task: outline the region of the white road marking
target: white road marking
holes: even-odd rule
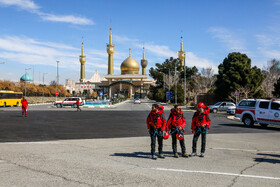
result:
[[[0,145],[3,144],[21,144],[19,145],[26,144],[61,144],[61,142],[6,142],[4,143],[0,143]]]
[[[209,149],[218,150],[223,150],[238,151],[244,151],[251,152],[266,153],[280,153],[280,151],[263,151],[257,150],[243,149],[228,148],[211,148]]]
[[[152,169],[164,171],[182,172],[189,173],[196,173],[207,174],[218,175],[235,176],[241,177],[254,178],[265,179],[276,180],[280,180],[280,178],[276,177],[263,176],[251,175],[237,174],[231,173],[215,172],[202,171],[186,170],[175,169],[159,168],[152,168]]]

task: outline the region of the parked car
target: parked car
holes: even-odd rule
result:
[[[137,97],[134,101],[134,104],[141,104],[141,100],[138,98]]]
[[[255,123],[259,123],[262,127],[266,127],[268,124],[279,125],[280,125],[280,101],[271,100],[257,99],[244,99],[239,102],[236,108],[235,112],[235,116],[240,118],[244,124],[245,126],[252,127]]]
[[[236,113],[235,112],[236,107],[234,106],[230,107],[228,107],[227,112],[227,113],[232,115]]]
[[[53,104],[58,108],[61,108],[63,106],[73,106],[75,109],[77,106],[77,99],[79,99],[80,105],[80,106],[83,105],[84,105],[84,104],[83,100],[79,97],[68,97],[70,98],[66,98],[62,101],[57,101]]]
[[[216,104],[212,105],[209,106],[210,110],[210,112],[217,113],[215,112],[222,111],[228,111],[226,110],[230,107],[235,107],[236,105],[234,103],[226,101],[222,101],[224,102],[217,102]]]

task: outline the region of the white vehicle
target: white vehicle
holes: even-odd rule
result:
[[[227,110],[227,113],[232,115],[236,113],[235,112],[236,107],[235,106],[231,106],[233,107],[229,107]]]
[[[62,101],[57,101],[53,104],[58,108],[61,108],[63,106],[73,106],[75,109],[77,106],[77,99],[79,99],[79,104],[80,102],[79,106],[84,105],[83,100],[79,97],[70,97],[68,98],[67,98]]]
[[[141,100],[138,98],[137,97],[134,101],[134,104],[141,104]]]
[[[235,104],[231,102],[224,101],[222,102],[217,102],[216,104],[208,106],[210,108],[210,112],[217,113],[219,111],[228,111],[226,110],[230,107],[235,107]]]
[[[244,99],[239,102],[236,108],[235,112],[235,116],[241,118],[245,126],[252,127],[255,123],[259,123],[262,127],[266,127],[268,124],[279,125],[280,125],[280,101],[271,100],[255,99]]]

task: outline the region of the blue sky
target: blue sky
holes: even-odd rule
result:
[[[80,68],[79,59],[81,44],[83,35],[85,52],[87,57],[86,68],[86,78],[89,79],[97,69],[101,75],[107,74],[107,62],[106,43],[108,43],[109,30],[112,26],[113,41],[115,45],[114,64],[115,74],[120,74],[120,64],[128,55],[130,47],[132,51],[132,57],[141,63],[143,42],[146,49],[146,57],[148,61],[148,69],[156,63],[161,63],[171,56],[177,57],[177,52],[180,46],[181,33],[184,40],[184,48],[187,52],[186,65],[200,68],[212,66],[217,73],[217,67],[229,53],[235,51],[247,54],[252,60],[252,64],[262,68],[273,58],[280,59],[280,0],[227,0],[197,1],[145,0],[140,1],[134,0],[109,0],[105,1],[81,0],[0,0],[0,62],[8,62],[0,65],[0,79],[17,81],[24,74],[25,68],[33,68],[35,82],[42,81],[42,73],[48,73],[45,77],[46,84],[56,79],[56,61],[59,60],[60,83],[64,84],[66,79],[78,80]],[[28,70],[29,74],[33,75],[33,70]]]

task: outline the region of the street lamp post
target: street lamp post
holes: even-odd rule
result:
[[[43,73],[43,96],[42,101],[44,105],[44,75],[49,74],[47,73]]]
[[[177,60],[175,63],[175,104],[177,104],[177,80],[176,73],[177,69],[176,64]]]
[[[57,76],[56,89],[56,93],[57,91],[57,86],[59,83],[59,73],[58,75],[59,71],[58,73],[58,67],[59,61],[55,61],[57,62]],[[56,96],[56,102],[57,100],[57,94]]]
[[[185,54],[184,56],[184,106],[186,106],[186,72],[185,59]]]
[[[25,68],[25,98],[26,96],[26,80],[27,82],[26,77],[26,71],[32,69],[30,68]]]

